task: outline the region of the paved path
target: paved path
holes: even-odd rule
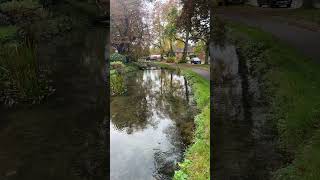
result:
[[[189,69],[193,69],[191,70],[193,71],[205,78],[205,79],[210,80],[210,71],[202,69],[195,67]]]
[[[210,70],[202,66],[197,65],[193,64],[179,64],[180,67],[188,68],[191,69],[191,70],[205,78],[205,79],[210,80]]]
[[[188,64],[180,64],[176,65],[178,64],[165,63],[171,66],[177,67],[176,66],[192,69],[191,70],[205,78],[205,79],[210,80],[210,70],[205,68],[202,65],[202,67],[198,65]]]
[[[287,43],[299,50],[306,56],[314,60],[320,64],[320,27],[314,28],[309,28],[296,25],[287,22],[278,18],[269,16],[267,15],[259,14],[256,12],[249,12],[235,11],[229,10],[226,8],[224,9],[220,9],[217,11],[217,15],[222,18],[228,20],[244,23],[248,25],[253,26],[260,28],[265,31],[273,34],[274,36]]]

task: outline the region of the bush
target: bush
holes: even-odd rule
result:
[[[170,57],[168,57],[166,61],[168,63],[174,63],[176,61],[176,57],[172,56]]]
[[[185,59],[180,59],[178,63],[187,63],[187,60]]]
[[[0,10],[4,12],[11,12],[15,11],[15,12],[24,10],[25,9],[35,9],[41,7],[38,1],[30,0],[23,0],[21,1],[14,0],[10,1],[0,4]]]
[[[126,57],[125,56],[118,53],[113,53],[110,57],[110,61],[112,62],[119,61],[124,63],[126,59]]]
[[[110,67],[113,71],[113,68],[115,70],[119,70],[124,69],[125,66],[124,65],[121,61],[115,61],[110,63]]]
[[[110,76],[110,80],[111,94],[113,96],[120,95],[126,92],[126,88],[125,83],[124,76],[118,73],[114,73]]]
[[[35,48],[29,43],[24,43],[18,47],[1,47],[3,51],[1,52],[0,57],[0,76],[1,74],[0,83],[1,88],[0,95],[0,102],[11,105],[18,102],[26,102],[34,104],[38,103],[48,95],[52,93],[54,90],[52,87],[48,86],[48,80],[46,80],[44,72],[40,68],[36,56]]]

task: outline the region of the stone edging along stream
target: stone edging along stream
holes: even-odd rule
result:
[[[160,68],[175,70],[182,73],[190,82],[194,93],[194,97],[196,101],[197,107],[201,112],[195,117],[196,130],[195,128],[193,143],[186,149],[184,160],[182,163],[179,163],[180,170],[176,171],[173,180],[186,180],[184,179],[193,180],[197,180],[201,179],[205,180],[210,179],[210,82],[203,77],[199,75],[191,70],[187,68],[182,68],[178,66],[175,68],[166,64],[160,63],[156,63],[156,65],[162,67]]]

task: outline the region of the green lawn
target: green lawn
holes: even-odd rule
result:
[[[275,38],[270,34],[262,31],[259,29],[240,24],[229,23],[228,26],[233,38],[238,42],[237,46],[244,51],[248,51],[248,49],[254,50],[253,46],[260,43],[264,48],[261,53],[263,58],[260,64],[267,64],[271,67],[264,75],[264,80],[271,92],[271,115],[278,131],[281,148],[294,156],[293,161],[284,167],[275,172],[274,179],[283,180],[314,180],[319,179],[320,175],[319,166],[320,168],[320,74],[320,64],[313,62],[299,53],[289,45],[282,42]]]

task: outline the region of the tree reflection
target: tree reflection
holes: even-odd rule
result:
[[[163,70],[148,70],[146,71],[142,71],[128,77],[127,81],[128,93],[126,96],[114,97],[112,98],[111,107],[111,113],[112,115],[111,120],[117,130],[126,130],[128,134],[130,134],[136,131],[142,130],[149,126],[156,128],[158,122],[157,117],[162,119],[166,118],[171,119],[180,129],[180,133],[186,141],[190,140],[192,135],[193,125],[194,109],[190,108],[189,103],[189,94],[188,85],[185,78],[169,71]]]

